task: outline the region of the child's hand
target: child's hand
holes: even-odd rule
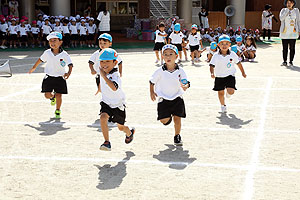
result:
[[[97,73],[94,69],[92,71],[91,69],[91,74],[94,75]]]
[[[213,78],[214,80],[215,76],[214,74],[213,74],[211,74],[211,78]]]
[[[34,72],[35,70],[36,69],[32,68],[27,72],[30,74]]]
[[[154,92],[151,92],[150,95],[152,101],[155,101],[157,96],[158,95]]]
[[[106,76],[106,72],[101,68],[100,69],[100,74],[102,77]]]
[[[64,77],[65,80],[69,78],[70,74],[71,73],[65,73],[63,77]]]
[[[244,73],[242,73],[242,76],[245,78],[248,76]]]

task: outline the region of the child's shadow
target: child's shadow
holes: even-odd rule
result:
[[[98,178],[100,182],[99,183],[96,187],[97,188],[101,190],[105,190],[112,189],[116,188],[120,186],[124,178],[127,174],[126,169],[127,168],[126,163],[127,162],[129,161],[131,157],[135,156],[134,152],[128,151],[126,153],[126,157],[122,159],[124,160],[119,161],[117,165],[113,166],[112,166],[109,164],[103,165],[102,167],[98,165],[93,165],[96,166],[99,170],[99,174],[98,172],[99,177]]]
[[[98,130],[96,131],[102,132],[100,124],[100,119],[96,119],[95,122],[94,121],[91,125],[87,125],[87,127],[92,128],[98,128]],[[109,127],[109,131],[111,131],[111,128],[114,126],[107,126]]]
[[[218,124],[224,125],[228,125],[229,127],[235,129],[239,129],[243,127],[241,126],[248,124],[253,121],[252,119],[247,121],[245,121],[236,117],[234,114],[230,114],[228,115],[225,113],[221,113],[220,117],[216,117],[221,121],[219,122],[215,122]]]
[[[296,66],[286,66],[286,70],[287,69],[294,71],[300,72],[300,67]]]
[[[39,123],[40,126],[38,127],[28,124],[26,124],[24,125],[35,129],[41,132],[39,135],[44,136],[50,136],[55,134],[60,131],[62,131],[70,129],[70,128],[63,127],[63,124],[66,122],[61,122],[60,119],[52,118],[51,117],[48,121],[42,122]]]
[[[183,147],[179,146],[169,145],[171,144],[165,144],[168,148],[168,149],[161,151],[160,150],[158,155],[153,155],[153,158],[165,163],[169,163],[169,168],[173,169],[182,170],[184,169],[190,164],[196,160],[196,158],[190,158],[189,151],[187,150],[183,150]]]

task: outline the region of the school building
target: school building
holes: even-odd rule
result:
[[[273,12],[277,17],[283,5],[284,0],[201,0],[19,0],[20,6],[20,14],[23,15],[29,16],[30,19],[34,19],[35,15],[35,5],[39,6],[44,13],[51,15],[57,15],[74,16],[77,14],[83,15],[83,11],[87,8],[88,5],[91,5],[91,15],[96,18],[100,8],[100,7],[105,8],[111,12],[111,30],[122,30],[126,27],[130,27],[134,21],[135,18],[144,19],[152,17],[159,18],[167,18],[176,15],[185,20],[185,24],[189,25],[193,23],[199,24],[198,14],[202,6],[206,7],[209,11],[209,23],[212,28],[220,26],[225,29],[228,19],[224,13],[225,6],[232,5],[235,7],[235,15],[229,19],[232,26],[241,26],[254,29],[261,27],[261,14],[264,8],[265,4],[271,4]],[[279,24],[274,23],[274,30],[279,30]],[[5,4],[9,0],[2,0]]]

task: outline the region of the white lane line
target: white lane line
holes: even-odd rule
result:
[[[40,86],[35,86],[37,87],[30,88],[19,92],[13,93],[9,95],[2,97],[0,97],[0,101],[3,101],[9,98],[25,94],[32,91],[36,90],[40,88]]]
[[[63,161],[74,162],[93,162],[93,163],[97,162],[97,163],[101,162],[105,163],[110,162],[121,162],[129,164],[141,164],[164,165],[181,165],[188,166],[186,165],[197,167],[216,168],[220,168],[240,170],[249,170],[250,166],[245,165],[227,164],[204,163],[203,163],[196,161],[185,162],[171,161],[144,160],[136,160],[132,159],[128,160],[112,158],[112,159],[97,158],[79,157],[64,157],[50,156],[52,157],[44,156],[26,156],[6,155],[0,155],[0,160],[27,160],[39,162],[37,161],[60,161],[65,162]],[[287,168],[275,167],[259,167],[258,166],[257,171],[269,171],[286,172],[290,172],[299,173],[300,169]]]
[[[258,132],[253,149],[252,157],[251,158],[249,171],[247,173],[245,181],[245,190],[243,195],[243,199],[246,200],[251,200],[253,196],[254,192],[254,174],[256,173],[259,163],[259,155],[261,143],[264,137],[264,131],[266,119],[267,110],[267,106],[268,104],[272,86],[272,82],[273,82],[272,78],[269,78],[267,83],[266,90],[262,105],[261,106],[260,119],[260,123],[258,128]]]

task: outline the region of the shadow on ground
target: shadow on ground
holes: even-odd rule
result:
[[[92,128],[98,128],[98,130],[96,131],[102,132],[100,124],[100,119],[96,119],[95,122],[94,121],[91,125],[87,125],[87,127]],[[112,128],[117,127],[117,126],[111,123],[108,124],[109,131],[113,130],[112,129]]]
[[[300,72],[300,67],[296,66],[286,66],[286,69],[288,69],[292,71]]]
[[[122,159],[124,160],[119,161],[117,165],[113,166],[109,165],[111,164],[106,164],[102,166],[97,165],[93,165],[96,166],[99,170],[98,176],[99,182],[99,184],[95,187],[101,190],[105,190],[114,189],[120,186],[123,181],[124,178],[127,174],[126,167],[127,169],[126,162],[128,162],[131,158],[132,157],[136,155],[133,152],[129,151],[127,151],[126,153],[126,157]]]
[[[29,127],[38,130],[36,131],[42,132],[38,135],[45,136],[50,136],[55,134],[60,131],[64,131],[70,129],[70,128],[63,127],[63,124],[66,122],[61,122],[60,119],[52,118],[51,117],[48,121],[42,122],[39,123],[39,127],[34,126],[29,124],[25,124],[24,126],[28,126]]]
[[[242,128],[242,126],[246,125],[253,121],[252,119],[250,120],[245,121],[241,119],[236,117],[234,114],[230,114],[228,115],[225,113],[220,113],[222,114],[218,117],[217,117],[220,121],[221,122],[216,122],[216,124],[226,125],[233,129],[238,129]]]
[[[176,146],[169,144],[165,144],[168,148],[168,149],[161,151],[160,151],[158,155],[153,155],[153,159],[154,158],[162,162],[169,164],[169,168],[178,170],[182,170],[186,168],[189,164],[193,163],[196,159],[197,158],[190,158],[189,151],[187,150],[183,150],[183,147],[181,146]]]

